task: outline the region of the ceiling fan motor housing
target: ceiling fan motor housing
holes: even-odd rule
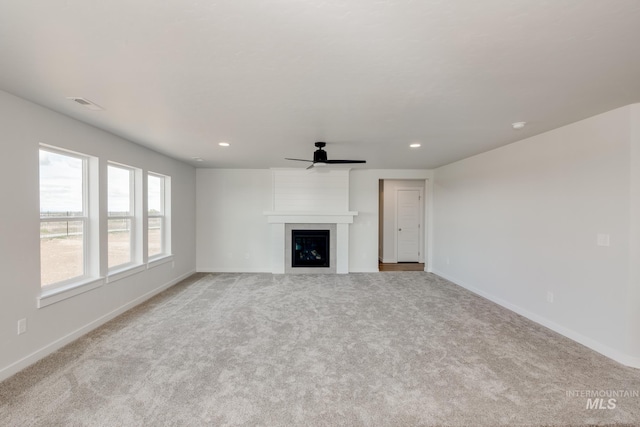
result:
[[[314,163],[321,162],[327,162],[327,155],[326,151],[322,150],[322,148],[320,148],[314,152],[314,160],[313,158]]]

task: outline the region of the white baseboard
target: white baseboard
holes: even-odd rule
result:
[[[164,284],[153,290],[146,293],[116,309],[98,318],[84,326],[60,338],[36,351],[4,368],[0,369],[0,382],[8,378],[45,357],[53,353],[61,348],[125,312],[167,289],[194,274],[196,271],[190,271]]]
[[[241,267],[243,268],[217,267],[197,267],[196,271],[200,273],[271,273],[271,268],[249,268]]]
[[[589,337],[583,335],[573,330],[556,323],[542,316],[487,293],[471,285],[457,279],[437,270],[433,270],[433,273],[488,300],[493,302],[554,331],[595,351],[615,361],[627,366],[635,368],[640,368],[640,357],[631,356],[619,351]]]
[[[199,273],[272,273],[272,271],[268,270],[261,269],[257,269],[225,268],[219,268],[209,267],[207,268],[198,268],[195,270]],[[378,273],[379,269],[377,267],[374,269],[361,269],[351,270],[346,273],[335,273],[338,274],[363,273]],[[273,273],[275,274],[286,274],[283,272],[281,273]]]

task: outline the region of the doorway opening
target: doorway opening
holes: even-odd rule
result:
[[[425,271],[426,249],[426,214],[425,200],[427,188],[426,181],[418,179],[413,180],[380,179],[379,184],[379,271]]]

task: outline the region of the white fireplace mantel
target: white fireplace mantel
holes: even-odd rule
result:
[[[349,169],[326,169],[322,173],[301,169],[272,169],[273,187],[273,202],[271,206],[272,211],[263,212],[271,228],[272,258],[272,273],[277,274],[294,273],[288,265],[291,261],[286,252],[286,241],[291,238],[290,233],[285,232],[286,227],[299,226],[308,229],[327,229],[331,224],[331,245],[335,250],[335,271],[333,262],[329,272],[316,268],[317,274],[348,274],[349,266],[349,228],[358,212],[349,210]]]
[[[336,274],[347,274],[349,267],[349,224],[353,223],[354,216],[358,215],[358,211],[331,212],[305,211],[266,211],[264,214],[271,225],[272,259],[272,273],[277,274],[285,274],[285,249],[286,245],[285,224],[336,224]]]
[[[347,224],[353,223],[353,217],[358,215],[358,211],[334,212],[322,212],[312,211],[308,212],[304,211],[267,211],[263,213],[267,217],[268,223],[276,224],[279,223],[324,223]]]

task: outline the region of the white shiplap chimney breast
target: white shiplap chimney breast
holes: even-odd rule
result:
[[[273,211],[263,212],[272,226],[272,273],[285,273],[285,238],[285,224],[336,224],[336,235],[331,238],[336,238],[336,273],[348,273],[348,227],[358,213],[349,210],[349,169],[324,169],[320,170],[288,169],[272,169],[273,185]]]
[[[348,212],[349,194],[349,170],[331,170],[325,169],[319,170],[313,169],[309,170],[293,169],[273,169],[273,210],[277,212],[294,212],[298,211],[305,212]]]

